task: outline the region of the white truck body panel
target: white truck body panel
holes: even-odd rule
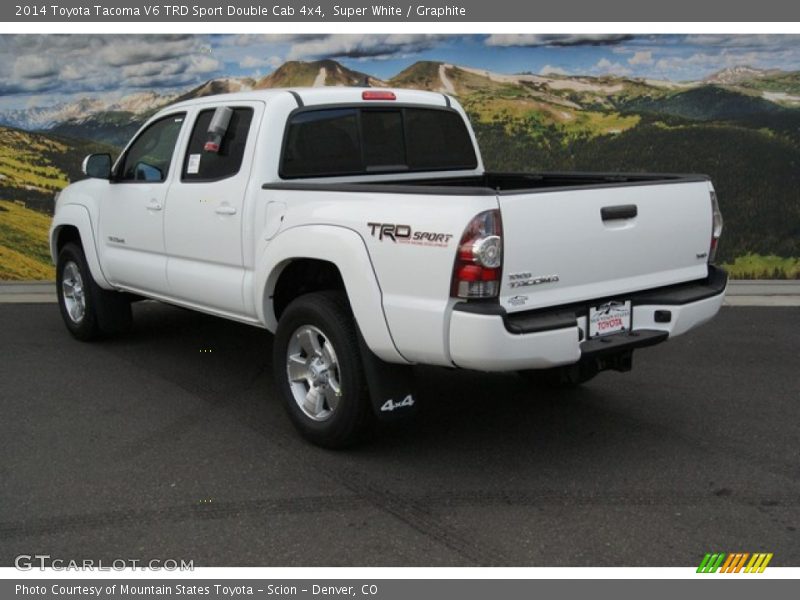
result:
[[[513,312],[606,297],[704,278],[707,270],[707,255],[712,226],[708,183],[704,181],[621,187],[611,185],[590,189],[499,195],[499,202],[503,220],[503,239],[507,248],[500,302],[507,311]],[[627,205],[637,206],[637,216],[627,219],[602,220],[601,208]],[[530,273],[532,278],[557,276],[559,280],[526,287],[511,287],[510,274]],[[518,302],[508,302],[517,297]]]
[[[50,241],[56,259],[61,227],[77,227],[95,280],[104,288],[124,290],[276,331],[273,295],[282,272],[295,259],[330,261],[340,273],[360,332],[371,351],[386,362],[428,364],[490,370],[541,368],[574,362],[580,358],[586,319],[577,318],[573,327],[528,334],[510,333],[501,315],[459,313],[460,300],[450,294],[458,242],[468,223],[480,212],[499,209],[503,225],[503,262],[498,309],[509,315],[630,293],[704,279],[712,225],[708,182],[694,180],[494,193],[486,190],[407,189],[420,181],[483,177],[483,163],[465,113],[454,99],[435,93],[395,89],[396,105],[450,107],[464,119],[476,154],[476,168],[426,173],[367,174],[293,180],[294,188],[279,176],[285,129],[293,112],[304,108],[349,105],[376,106],[362,100],[362,89],[328,88],[311,90],[251,92],[191,100],[165,109],[149,122],[173,113],[186,113],[166,179],[160,183],[122,183],[90,178],[67,187],[58,200]],[[220,106],[253,108],[253,117],[239,172],[219,181],[189,182],[180,180],[192,127],[200,111]],[[721,295],[677,310],[671,323],[653,323],[653,311],[636,306],[634,325],[679,334],[713,316],[723,299]],[[397,239],[381,234],[383,225],[406,226],[415,233],[443,234],[440,241]],[[636,217],[606,222],[599,216],[603,207],[631,204],[639,208]],[[556,275],[558,280],[522,288],[511,287],[510,274],[530,273],[531,278]],[[354,185],[395,183],[400,189]]]
[[[167,185],[143,183],[133,186],[114,186],[113,193],[109,188],[101,199],[98,238],[102,249],[101,260],[109,280],[114,284],[156,294],[169,295],[170,290],[167,283],[164,231],[164,207],[167,201]]]
[[[92,186],[103,183],[99,180],[86,180],[70,185],[70,201],[64,201],[58,202],[58,209],[54,215],[50,230],[50,244],[52,261],[56,263],[57,236],[60,230],[65,227],[72,227],[77,230],[87,252],[86,257],[93,279],[104,289],[114,289],[106,277],[99,259],[100,255],[96,231],[97,225],[96,221],[97,215],[95,196],[90,193]]]
[[[260,323],[273,333],[277,327],[277,321],[273,312],[272,299],[275,285],[284,268],[298,257],[330,261],[336,265],[343,279],[348,297],[362,335],[370,349],[382,360],[397,363],[407,362],[404,356],[398,351],[388,327],[382,304],[382,295],[363,238],[350,228],[320,224],[290,227],[271,240],[262,241],[252,284],[257,300],[255,312]],[[309,244],[309,239],[315,240],[315,244]]]
[[[258,137],[258,128],[264,108],[264,102],[236,102],[237,107],[253,108],[252,134],[248,137],[241,166],[235,175],[216,181],[182,181],[180,177],[174,176],[168,190],[164,225],[165,253],[168,258],[166,276],[173,294],[181,300],[206,299],[209,307],[216,307],[231,313],[253,316],[252,307],[245,308],[244,263],[242,233],[245,228],[244,214],[248,194],[257,193],[251,188],[254,152]],[[199,104],[186,115],[189,123],[202,108],[213,108],[214,104]]]

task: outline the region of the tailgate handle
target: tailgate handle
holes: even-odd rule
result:
[[[638,213],[637,205],[630,204],[632,205],[623,205],[603,207],[601,209],[601,217],[603,221],[626,219],[630,219],[636,217]]]

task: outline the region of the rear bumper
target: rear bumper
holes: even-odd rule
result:
[[[609,299],[598,299],[584,303],[509,315],[497,304],[457,304],[452,311],[449,334],[450,359],[458,367],[488,371],[501,371],[548,368],[576,363],[584,357],[601,353],[625,352],[638,347],[653,345],[703,324],[715,316],[722,304],[727,283],[727,274],[720,269],[709,267],[709,276],[703,280],[634,293],[623,297],[632,301],[632,332],[599,340],[586,340],[588,308]]]

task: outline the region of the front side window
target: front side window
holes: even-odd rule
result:
[[[217,150],[211,152],[204,149],[205,144],[208,139],[208,130],[216,109],[210,109],[201,111],[196,118],[183,163],[182,181],[210,181],[222,179],[233,176],[239,172],[243,159],[247,139],[253,115],[253,108],[233,108],[231,118]]]
[[[461,115],[453,110],[407,107],[353,107],[300,111],[290,118],[285,139],[280,174],[284,178],[339,176],[345,175],[473,169],[478,165],[473,144]]]
[[[154,182],[162,182],[166,180],[177,140],[185,117],[185,113],[180,113],[167,116],[154,122],[137,137],[125,154],[117,179],[119,181]]]

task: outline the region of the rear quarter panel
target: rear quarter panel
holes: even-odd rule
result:
[[[376,278],[380,293],[383,312],[397,350],[407,361],[451,366],[447,345],[451,279],[457,245],[465,227],[478,212],[497,207],[496,196],[476,196],[292,190],[264,190],[265,198],[288,206],[280,232],[308,226],[324,226],[344,228],[355,233],[362,239],[372,267],[354,275],[361,280]],[[307,236],[307,251],[326,255],[325,240]],[[280,233],[272,242],[263,242],[262,251],[268,253],[270,244],[277,243],[284,234]],[[336,248],[327,248],[327,256],[336,255]]]

